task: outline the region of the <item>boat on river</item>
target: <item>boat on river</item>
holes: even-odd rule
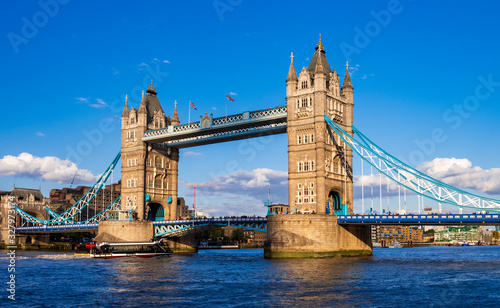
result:
[[[104,242],[96,244],[91,248],[89,256],[93,258],[99,258],[106,259],[126,257],[134,257],[147,258],[159,256],[167,256],[172,254],[174,252],[169,247],[167,243],[165,243],[161,241],[143,242],[118,242],[112,243]]]

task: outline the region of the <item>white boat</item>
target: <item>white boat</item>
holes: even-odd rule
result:
[[[145,242],[121,242],[111,243],[105,242],[97,244],[91,248],[90,257],[95,258],[101,258],[105,259],[127,257],[135,257],[148,258],[158,256],[172,255],[173,251],[168,246],[168,244],[164,243],[161,241]]]
[[[394,241],[395,242],[391,242],[393,243],[387,247],[389,248],[403,248],[403,244],[402,246],[398,241]]]

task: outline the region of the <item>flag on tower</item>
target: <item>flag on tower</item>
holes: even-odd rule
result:
[[[190,107],[191,107],[196,110],[197,110],[196,106],[190,101]]]
[[[227,94],[226,95],[227,99],[231,101],[232,102],[234,102],[234,98],[233,98]]]

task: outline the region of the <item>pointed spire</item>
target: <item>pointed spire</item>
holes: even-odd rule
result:
[[[171,121],[171,125],[179,125],[180,123],[180,122],[177,110],[177,102],[175,99],[175,105],[173,115]]]
[[[293,65],[293,60],[294,56],[292,51],[290,58],[291,58],[291,62],[288,74],[286,81],[298,81],[297,74],[295,70],[294,63]]]
[[[320,73],[324,74],[325,73],[325,69],[324,69],[322,57],[321,53],[322,49],[322,45],[317,45],[319,46],[317,51],[318,55],[318,56],[315,68],[315,74],[319,74]],[[319,42],[320,44],[322,43],[320,42]]]
[[[128,117],[129,113],[128,100],[128,95],[126,95],[125,100],[126,101],[125,104],[124,109],[122,114],[122,118],[124,117]]]
[[[353,88],[350,77],[349,72],[348,70],[349,66],[348,62],[346,60],[346,66],[345,64],[346,70],[346,71],[342,86],[342,90],[343,89],[347,87],[351,87],[352,90]]]

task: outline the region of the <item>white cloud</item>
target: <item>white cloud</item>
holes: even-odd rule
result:
[[[235,96],[239,95],[238,94],[234,92],[230,92],[229,94]]]
[[[76,173],[75,181],[81,183],[86,183],[95,181],[98,176],[93,175],[90,170],[83,169],[79,169],[76,164],[68,160],[62,160],[53,156],[40,157],[34,156],[28,153],[22,153],[17,156],[7,155],[0,159],[0,175],[5,176],[24,176],[39,179],[39,178],[60,183],[70,183]]]
[[[149,64],[142,62],[144,63],[139,64],[138,67],[148,67],[149,65]]]
[[[158,62],[160,60],[158,58],[154,58],[152,61],[154,62]]]
[[[76,98],[77,102],[78,103],[88,103],[88,98],[78,97]]]
[[[424,173],[455,187],[475,190],[489,194],[500,194],[500,168],[494,168],[487,170],[485,170],[478,166],[473,166],[471,161],[465,158],[461,159],[455,158],[437,158],[432,161],[423,163],[418,169]]]
[[[215,112],[217,109],[216,107],[212,107],[212,108]]]
[[[365,73],[362,78],[363,79],[369,78],[368,77]]]
[[[119,74],[119,72],[116,68],[112,68],[113,74],[115,75]]]
[[[198,152],[190,151],[183,153],[183,156],[186,157],[192,156],[190,157],[202,156],[203,154]]]
[[[38,136],[42,137],[46,135],[45,134],[41,132],[36,132],[35,134]]]
[[[99,109],[100,108],[104,108],[109,106],[108,104],[101,99],[96,99],[96,103],[90,104],[89,105],[90,107]]]
[[[168,64],[169,63],[171,62],[167,60],[164,60],[163,62]]]
[[[471,161],[467,159],[449,158],[437,158],[433,160],[422,164],[417,169],[425,174],[454,187],[462,189],[467,189],[487,194],[500,194],[500,168],[493,168],[488,170],[484,170],[478,166],[473,166]],[[380,177],[378,173],[373,175],[355,176],[354,184],[355,196],[358,199],[361,195],[361,182],[363,182],[365,196],[371,193],[371,187],[373,187],[375,196],[379,196],[380,184]],[[396,183],[389,179],[389,195],[393,196],[398,195],[398,187]],[[387,178],[382,174],[382,192],[385,197],[387,194]]]
[[[268,187],[270,184],[273,203],[288,203],[288,173],[285,171],[280,171],[264,168],[249,171],[239,170],[226,175],[215,176],[204,184],[217,184],[220,186],[197,187],[197,206],[206,213],[212,216],[241,215],[264,215],[267,210],[263,205],[268,196]],[[192,190],[188,192],[187,197],[192,197]]]

